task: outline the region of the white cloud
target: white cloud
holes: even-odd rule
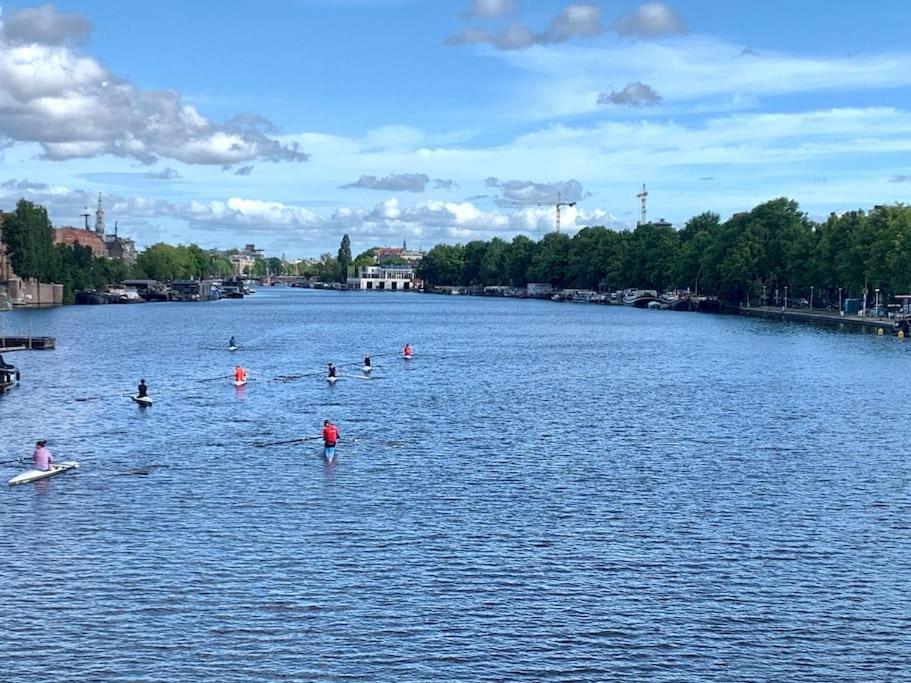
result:
[[[73,13],[62,13],[50,5],[43,5],[39,7],[27,8],[9,11],[3,18],[0,28],[0,38],[12,44],[27,44],[32,43],[48,45],[60,45],[70,42],[87,40],[92,32],[92,22],[83,16]]]
[[[79,32],[79,15],[64,15],[45,7],[16,13],[4,23],[0,39],[0,134],[16,142],[37,142],[42,146],[46,159],[59,160],[108,154],[151,163],[162,157],[192,164],[223,164],[255,160],[302,161],[309,157],[294,144],[284,145],[266,134],[262,118],[243,115],[222,125],[210,121],[173,91],[146,91],[112,75],[103,64],[65,44],[67,37]]]
[[[476,44],[488,44],[500,50],[521,50],[536,45],[546,45],[564,42],[576,37],[593,37],[605,32],[601,22],[601,11],[599,7],[589,4],[573,3],[564,8],[558,16],[553,19],[545,31],[536,34],[529,28],[520,22],[513,22],[497,33],[472,27],[466,28],[460,33],[445,40],[446,44],[454,46]]]
[[[642,38],[654,38],[662,36],[686,33],[687,27],[681,16],[672,8],[663,2],[650,2],[640,6],[631,14],[620,19],[615,23],[614,27],[618,35]]]
[[[516,8],[516,0],[472,0],[470,6],[463,15],[467,18],[490,19],[496,19],[512,15]]]
[[[381,178],[371,175],[361,175],[358,181],[342,185],[339,189],[365,189],[398,192],[424,192],[431,179],[426,175],[421,173],[405,173],[401,174],[392,174]]]

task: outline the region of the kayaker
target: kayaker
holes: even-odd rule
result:
[[[366,355],[364,359],[364,367],[366,368],[370,368],[372,367],[370,355]]]
[[[328,376],[329,378],[333,378],[337,377],[337,369],[331,361],[328,365]]]
[[[324,426],[322,435],[325,447],[335,447],[340,437],[340,434],[338,428],[328,420],[324,420]]]
[[[229,341],[229,347],[236,347],[236,343],[234,335],[233,337],[232,335]]]
[[[48,471],[51,467],[54,461],[51,453],[46,447],[46,440],[38,440],[33,455],[34,469],[42,471]]]
[[[138,394],[137,398],[143,398],[147,397],[148,393],[148,387],[146,383],[145,379],[141,379],[138,388]]]
[[[406,344],[403,350],[403,355],[407,357],[413,356],[413,352],[412,348],[409,343],[406,343]]]
[[[238,364],[235,368],[235,374],[234,372],[235,381],[241,382],[245,382],[247,379],[247,371]]]

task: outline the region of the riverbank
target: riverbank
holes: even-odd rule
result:
[[[880,334],[896,334],[896,322],[891,319],[845,315],[835,312],[798,309],[784,309],[780,307],[740,307],[739,312],[743,316],[780,320],[785,320],[808,323],[835,325],[867,330]]]

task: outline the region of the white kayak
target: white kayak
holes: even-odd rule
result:
[[[50,469],[46,471],[38,470],[34,469],[28,470],[10,479],[8,483],[11,485],[17,485],[36,481],[56,475],[78,467],[79,462],[63,462],[52,465]]]
[[[233,352],[235,351],[239,348],[235,345],[232,345],[228,346],[228,351]]]
[[[247,382],[247,380],[234,380],[234,386],[239,388],[240,387],[244,387]]]
[[[362,371],[366,374],[368,374],[372,371],[373,367],[371,366],[366,366],[366,365],[362,367]]]
[[[134,395],[130,397],[132,400],[141,406],[152,406],[152,400],[149,396],[139,397],[138,395]]]
[[[406,360],[411,360],[413,355],[414,354],[403,354],[403,358]]]
[[[335,376],[331,376],[333,377],[327,377],[327,380],[329,384],[333,384],[338,381],[339,377]]]

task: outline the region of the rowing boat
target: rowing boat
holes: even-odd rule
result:
[[[406,360],[411,360],[413,354],[403,354],[403,358]]]
[[[362,367],[362,371],[366,374],[368,374],[372,371],[373,367],[371,366],[366,366],[366,365]]]
[[[326,378],[329,384],[333,385],[339,378],[336,376],[331,376]]]
[[[234,386],[239,388],[240,387],[244,387],[247,382],[246,378],[243,380],[234,380]]]
[[[149,396],[145,396],[141,397],[137,395],[130,396],[132,400],[141,406],[152,406],[152,400]]]
[[[36,481],[56,475],[78,467],[79,462],[64,462],[52,465],[50,469],[45,471],[33,469],[24,472],[14,477],[7,482],[11,485],[17,485]]]
[[[239,348],[235,345],[232,345],[228,346],[228,351],[233,352],[235,351]]]
[[[324,446],[324,456],[327,461],[331,461],[335,455],[335,446]]]

